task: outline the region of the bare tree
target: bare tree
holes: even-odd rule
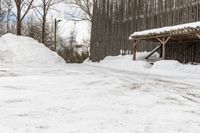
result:
[[[10,19],[12,14],[15,14],[12,12],[13,6],[13,1],[11,0],[4,0],[3,6],[5,7],[6,11],[6,28],[7,32],[6,30],[7,33],[10,32]]]
[[[85,20],[92,21],[93,14],[92,10],[93,12],[93,6],[94,0],[73,0],[69,1],[65,1],[69,4],[70,4],[76,8],[78,9],[75,11],[75,12],[79,10],[80,9],[84,14],[85,15],[81,14],[81,15],[79,14],[75,16],[74,13],[68,13],[68,15],[69,15],[73,18],[77,18],[79,20]]]
[[[41,2],[38,6],[37,5],[35,9],[34,7],[34,10],[36,14],[36,15],[42,24],[42,43],[45,43],[47,34],[46,31],[47,16],[50,9],[52,9],[52,8],[54,5],[59,3],[63,1],[64,0],[41,0]]]
[[[35,20],[34,15],[30,15],[32,16],[28,16],[28,19],[25,23],[26,26],[23,33],[27,36],[31,37],[41,42],[41,23],[40,22]]]
[[[5,20],[4,22],[5,17],[5,13],[6,13],[2,6],[2,1],[0,0],[0,35],[3,34],[4,30],[4,26]]]
[[[73,49],[77,42],[76,41],[77,34],[75,30],[75,26],[74,28],[70,33],[68,44],[70,49]]]
[[[2,0],[0,0],[0,15],[2,12]]]
[[[30,9],[31,9],[32,5],[32,4],[34,0],[14,0],[17,12],[16,14],[17,24],[17,35],[21,35],[22,26],[22,22],[25,17]]]
[[[0,0],[0,13],[1,15],[2,7],[2,1]]]

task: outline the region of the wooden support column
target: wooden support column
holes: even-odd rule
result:
[[[134,40],[133,43],[133,60],[136,60],[136,56],[137,48],[137,44],[140,42],[138,40]]]
[[[170,40],[171,36],[167,36],[169,37],[156,38],[162,45],[162,58],[165,59],[166,59],[166,45],[169,40]]]
[[[162,49],[163,46],[160,42],[159,44],[161,47],[160,52],[160,56],[158,57],[162,58],[163,57],[162,53],[163,54],[162,50],[163,52],[163,47]]]

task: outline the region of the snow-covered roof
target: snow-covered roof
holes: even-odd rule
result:
[[[136,32],[135,32],[131,35],[130,36],[130,40],[144,39],[150,37],[169,35],[183,35],[191,33],[198,33],[196,32],[200,31],[200,22],[195,22],[191,23],[183,24],[180,25],[170,26],[159,28],[147,30]]]

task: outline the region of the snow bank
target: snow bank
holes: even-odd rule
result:
[[[11,63],[16,64],[21,63],[19,64],[30,63],[63,63],[65,62],[57,53],[53,52],[47,48],[47,47],[33,39],[28,37],[17,36],[12,34],[7,34],[1,37],[0,38],[0,63]]]
[[[131,60],[133,59],[132,55],[127,55],[121,56],[123,55],[115,56],[111,56],[107,57],[99,63],[93,63],[88,60],[87,60],[83,63],[89,64],[98,65],[110,68],[121,70],[125,70],[137,72],[145,72],[153,66],[145,60],[145,57],[150,53],[148,52],[138,52],[136,57],[137,59],[137,61],[135,61]],[[150,58],[153,60],[155,60],[159,58],[159,54],[157,53],[156,53]]]
[[[137,60],[135,61],[132,60],[132,55],[120,56],[112,57],[108,57],[99,63],[93,63],[86,61],[85,63],[102,66],[114,69],[121,70],[130,71],[140,73],[152,74],[166,76],[190,76],[200,76],[200,65],[182,64],[177,61],[171,60],[166,60],[156,61],[153,65],[145,60],[144,59],[148,53],[149,52],[144,52],[142,53],[137,53]],[[152,59],[156,60],[159,56],[158,54],[154,54]]]
[[[149,52],[145,52],[147,51],[143,52],[137,52],[136,60],[145,60],[145,58],[151,53]],[[159,60],[160,56],[159,53],[155,52],[150,58],[149,56],[149,60],[153,60],[154,61]]]
[[[151,67],[151,65],[145,61],[141,60],[137,61],[132,61],[132,56],[128,55],[124,56],[110,57],[106,57],[102,62],[101,60],[100,65],[111,68],[114,68],[122,70],[127,70],[132,71],[130,70],[140,71],[144,71],[146,69]]]
[[[151,69],[152,72],[157,73],[164,75],[171,75],[178,76],[183,75],[187,76],[194,75],[199,75],[200,77],[200,65],[183,64],[179,63],[178,61],[168,60],[164,60],[156,62],[155,62]]]
[[[171,60],[164,60],[156,62],[155,62],[153,66],[152,65],[152,69],[153,69],[160,70],[158,69],[163,70],[161,69],[167,70],[171,70],[179,68],[181,64],[177,61]]]

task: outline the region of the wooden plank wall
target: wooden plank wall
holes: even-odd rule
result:
[[[128,38],[131,33],[138,31],[167,26],[186,23],[191,22],[199,21],[200,15],[200,0],[94,0],[94,7],[92,24],[91,45],[91,61],[99,61],[103,59],[107,56],[113,56],[121,54],[131,54],[132,45]],[[200,52],[199,47],[200,42],[189,42],[185,44],[179,42],[167,45],[167,59],[177,59],[182,62],[190,62],[190,60],[194,61],[199,62],[199,57],[198,53]],[[152,43],[142,42],[140,46],[138,47],[138,51],[149,51],[155,48],[159,44]],[[178,52],[179,54],[182,50],[186,53],[177,55]],[[191,45],[192,45],[189,51],[187,45]],[[189,55],[188,51],[193,52]]]

